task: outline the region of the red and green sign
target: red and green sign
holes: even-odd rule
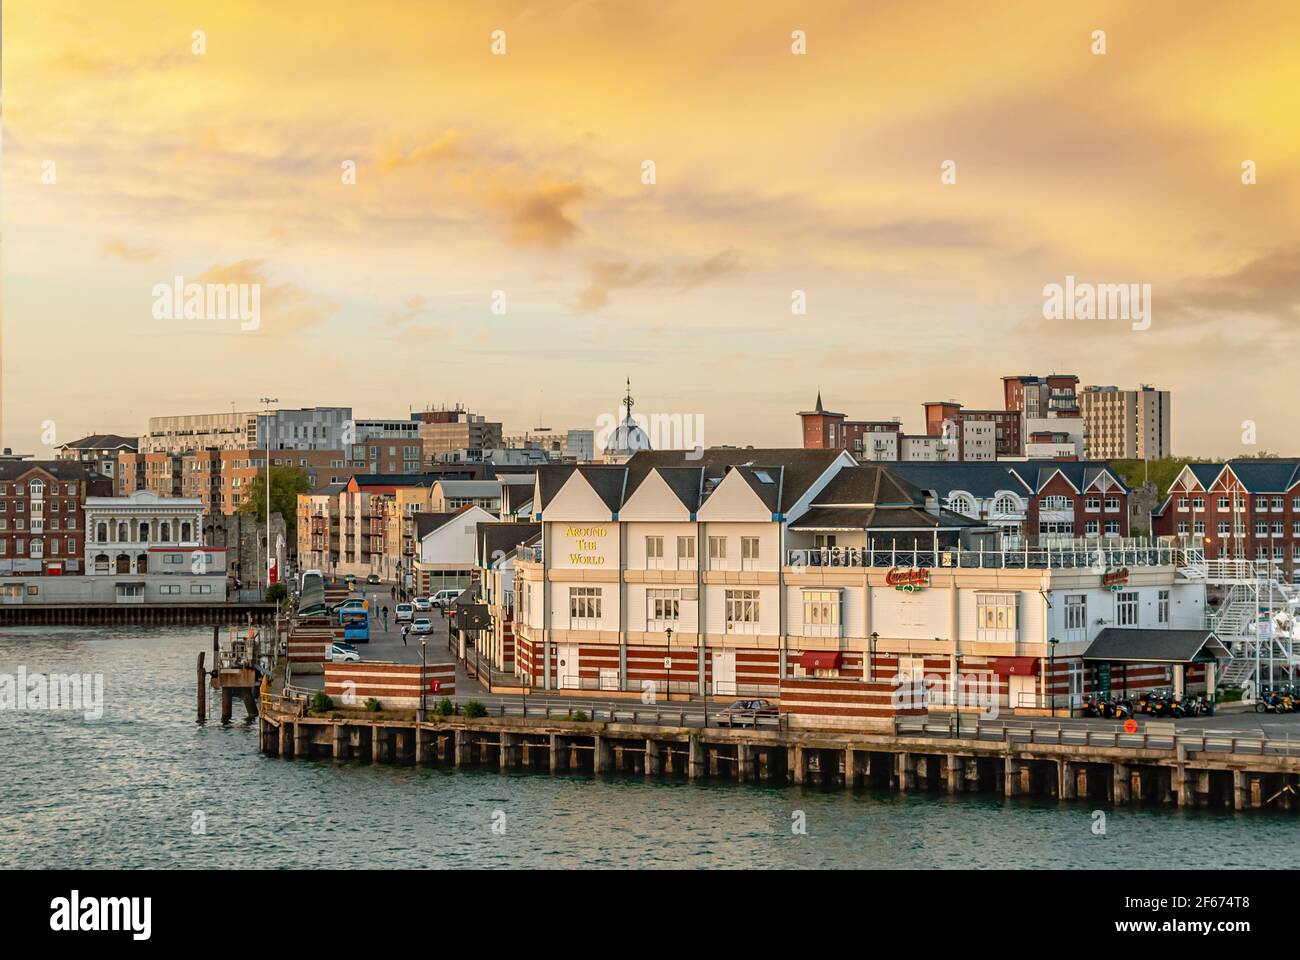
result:
[[[917,567],[913,568],[896,567],[886,571],[885,584],[898,590],[906,592],[917,592],[929,585],[929,569]]]
[[[1102,574],[1102,579],[1101,584],[1103,588],[1113,592],[1119,591],[1128,585],[1130,573],[1127,567],[1107,571]]]

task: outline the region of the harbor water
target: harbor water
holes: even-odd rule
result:
[[[194,723],[196,655],[211,645],[210,629],[34,627],[0,629],[0,682],[15,683],[20,672],[103,675],[103,715],[5,706],[0,715],[6,782],[0,794],[0,868],[434,868],[1134,868],[1166,866],[1174,859],[1198,867],[1300,867],[1300,819],[1292,815],[1156,808],[1098,808],[1082,802],[854,791],[714,782],[450,770],[271,759],[257,754],[256,727],[243,723],[240,705],[232,726]]]

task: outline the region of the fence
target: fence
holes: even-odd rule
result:
[[[787,551],[787,566],[796,568],[817,567],[881,568],[900,567],[999,569],[1112,569],[1130,566],[1181,566],[1202,561],[1196,552],[1171,543],[1140,541],[1095,542],[1079,541],[1013,549],[975,549],[953,547],[922,549],[877,548],[872,544],[865,547],[834,547],[811,549],[792,549]]]
[[[1031,726],[1015,727],[996,722],[982,722],[978,716],[958,717],[956,722],[951,716],[945,720],[900,717],[895,724],[895,733],[995,741],[1008,744],[1066,745],[1106,748],[1157,749],[1174,753],[1181,744],[1187,751],[1257,756],[1300,756],[1300,739],[1261,737],[1257,735],[1238,736],[1234,731],[1205,730],[1196,733],[1176,732],[1173,723],[1148,723],[1132,734],[1125,733],[1121,727],[1106,731],[1037,723]]]

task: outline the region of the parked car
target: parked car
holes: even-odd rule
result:
[[[412,605],[417,612],[429,612],[432,608],[429,598],[419,597],[414,597],[412,600]]]
[[[332,607],[332,611],[336,613],[340,611],[357,610],[363,610],[367,609],[367,601],[363,598],[358,596],[348,598]]]
[[[431,605],[436,608],[443,608],[449,605],[453,602],[464,592],[463,588],[460,589],[451,588],[438,591],[429,598]]]
[[[413,619],[414,609],[413,605],[408,603],[398,603],[395,609],[395,622],[400,623],[406,621],[410,621]]]
[[[366,584],[377,585],[382,582],[378,574],[371,573],[366,578]]]
[[[744,699],[735,701],[715,716],[719,726],[736,727],[754,727],[763,721],[775,720],[778,716],[777,706],[766,699]]]
[[[424,634],[432,633],[432,621],[426,617],[419,617],[412,622],[411,633]]]
[[[335,641],[325,647],[325,660],[333,662],[359,662],[361,658],[359,653],[353,645],[342,641]]]

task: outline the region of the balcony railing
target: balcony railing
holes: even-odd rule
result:
[[[1036,546],[996,549],[973,549],[953,547],[934,549],[879,549],[852,547],[835,547],[815,549],[793,549],[787,551],[787,566],[794,568],[823,568],[910,567],[996,569],[1087,569],[1104,570],[1127,566],[1183,566],[1200,558],[1199,552],[1172,543],[1116,539],[1112,541],[1073,541]]]

